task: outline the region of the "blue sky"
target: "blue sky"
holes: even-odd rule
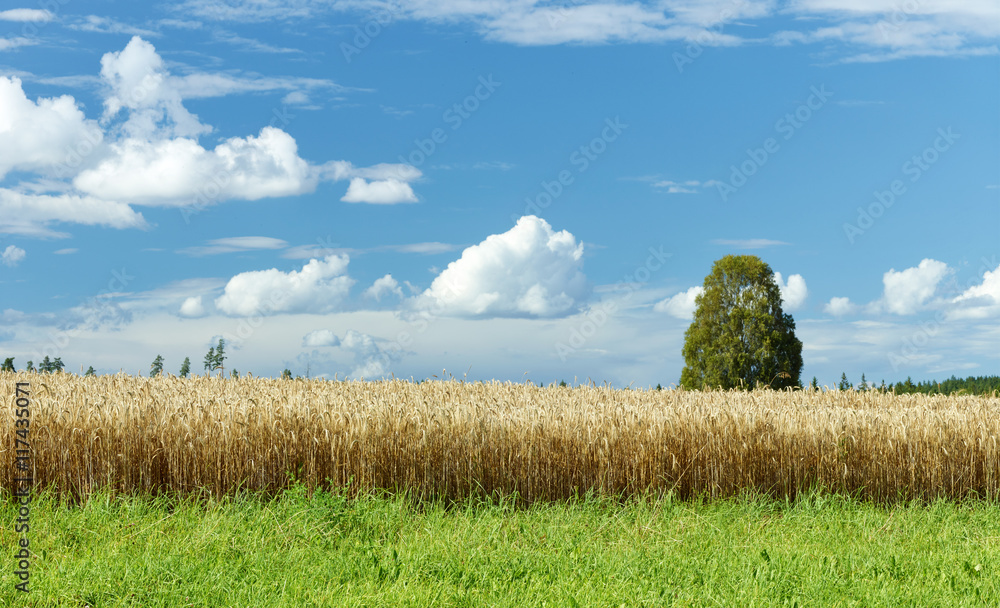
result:
[[[680,351],[698,290],[714,261],[728,254],[757,254],[775,271],[804,347],[803,380],[901,380],[1000,373],[1000,9],[995,2],[845,0],[656,2],[190,0],[182,3],[124,3],[52,0],[11,5],[0,16],[0,353],[22,369],[27,361],[59,356],[71,370],[146,372],[158,353],[173,374],[187,355],[198,372],[207,349],[223,336],[230,345],[228,365],[243,372],[348,377],[467,375],[470,379],[595,381],[637,386],[677,383],[684,362]]]

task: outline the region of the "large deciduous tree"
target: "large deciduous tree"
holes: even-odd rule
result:
[[[782,311],[780,290],[770,267],[756,256],[726,256],[716,262],[704,283],[704,292],[697,297],[694,319],[685,335],[684,356],[686,362],[679,382],[683,387],[691,389],[710,388],[753,388],[759,386],[769,386],[773,388],[799,387],[802,364],[802,342],[796,338],[794,319]]]

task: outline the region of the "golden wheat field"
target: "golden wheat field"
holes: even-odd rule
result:
[[[752,391],[722,392],[621,390],[595,386],[567,388],[502,383],[288,380],[110,376],[96,377],[2,373],[0,387],[6,403],[0,421],[9,430],[0,452],[0,478],[9,489],[16,473],[13,449],[15,382],[30,382],[32,463],[36,485],[79,499],[98,487],[123,492],[163,493],[205,491],[220,495],[241,489],[274,492],[288,485],[290,472],[309,487],[348,484],[349,493],[375,490],[404,491],[417,498],[460,499],[473,494],[514,496],[522,502],[563,499],[593,493],[620,496],[671,491],[680,496],[725,497],[752,490],[786,498],[816,487],[878,501],[1000,496],[1000,399],[993,397],[898,396],[873,392]]]

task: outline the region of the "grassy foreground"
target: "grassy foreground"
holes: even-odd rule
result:
[[[30,540],[34,552],[29,595],[14,591],[14,509],[8,498],[0,506],[5,563],[0,569],[0,606],[297,606],[732,606],[995,606],[1000,600],[1000,506],[995,502],[908,504],[884,507],[815,493],[788,504],[761,497],[711,501],[629,500],[623,504],[601,500],[537,504],[527,509],[485,502],[450,508],[437,504],[421,506],[406,498],[346,497],[319,491],[310,498],[300,485],[274,500],[242,497],[203,501],[96,495],[81,506],[68,506],[46,493],[32,500]]]

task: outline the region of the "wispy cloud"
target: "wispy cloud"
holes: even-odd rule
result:
[[[790,243],[775,240],[759,238],[751,239],[712,239],[711,244],[720,245],[742,249],[758,249],[776,246],[790,245]]]
[[[48,10],[36,9],[19,8],[2,11],[0,11],[0,21],[27,22],[48,22],[54,20],[54,14]]]
[[[414,110],[407,110],[396,108],[391,106],[381,105],[381,109],[385,114],[396,117],[396,118],[400,118],[414,114]]]
[[[996,39],[1000,32],[1000,6],[994,2],[951,2],[939,1],[901,4],[893,0],[793,0],[784,4],[769,0],[692,2],[672,0],[655,4],[635,1],[578,0],[561,5],[535,0],[507,3],[484,0],[397,3],[380,0],[354,0],[343,2],[303,2],[296,0],[241,1],[223,0],[187,0],[176,10],[208,20],[256,22],[311,19],[333,11],[366,14],[389,10],[393,19],[468,24],[485,39],[523,46],[569,44],[654,43],[685,41],[704,46],[733,46],[768,43],[779,46],[796,44],[823,45],[825,54],[837,53],[843,62],[870,62],[932,56],[957,57],[997,53]],[[718,26],[735,23],[750,26],[791,16],[798,29],[779,31],[762,39],[741,36],[739,31],[722,33]]]
[[[507,162],[497,161],[481,161],[473,164],[472,168],[476,170],[494,170],[507,171],[513,169],[516,165]]]
[[[282,253],[282,257],[289,259],[300,259],[321,258],[328,255],[339,254],[355,255],[369,253],[381,253],[385,252],[408,253],[427,255],[441,254],[460,249],[463,246],[459,245],[437,242],[422,242],[417,243],[398,245],[385,245],[366,248],[355,248],[332,246],[316,245],[294,246]]]
[[[717,185],[717,180],[705,180],[707,181],[689,179],[683,180],[667,179],[661,174],[651,174],[647,175],[619,177],[619,181],[628,181],[649,183],[654,188],[667,194],[693,194],[698,193],[700,188],[709,188]]]
[[[302,50],[293,48],[276,46],[251,38],[242,37],[233,32],[226,30],[217,30],[213,33],[213,37],[216,41],[228,44],[242,50],[256,52],[278,54],[295,54],[302,53]]]
[[[24,37],[14,37],[12,38],[0,38],[0,51],[11,50],[20,47],[33,45],[39,43],[36,39]]]
[[[201,256],[260,250],[269,250],[282,249],[288,246],[287,242],[278,238],[255,236],[247,236],[243,237],[233,237],[210,240],[206,245],[185,248],[177,251],[177,253],[193,256]]]
[[[147,28],[137,26],[106,17],[94,15],[89,15],[67,25],[69,29],[94,33],[117,34],[135,35],[146,37],[158,37],[162,34],[158,32]]]

